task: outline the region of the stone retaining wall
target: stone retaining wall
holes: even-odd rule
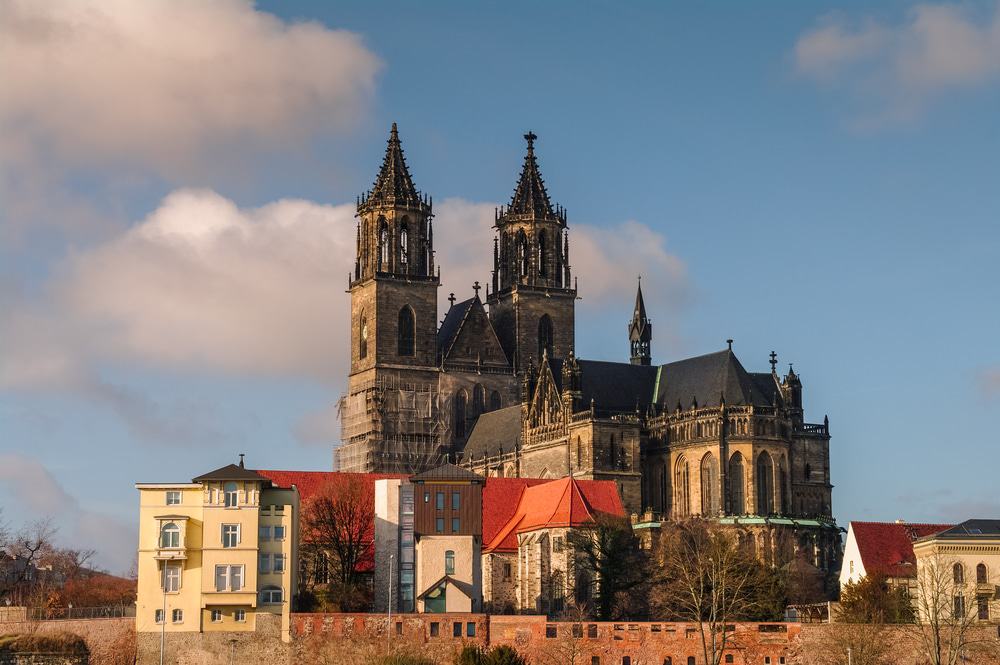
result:
[[[90,665],[129,665],[133,659],[135,640],[135,618],[102,618],[100,619],[0,622],[0,635],[39,632],[45,633],[66,632],[81,636],[86,642],[91,654]]]

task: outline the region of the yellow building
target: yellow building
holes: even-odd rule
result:
[[[917,582],[914,603],[918,616],[926,621],[929,615],[946,616],[948,621],[960,624],[973,623],[1000,623],[1000,519],[972,519],[937,533],[916,540],[913,545],[917,566]]]
[[[173,632],[255,631],[258,614],[280,615],[283,640],[289,640],[290,611],[297,580],[299,495],[295,486],[282,489],[254,471],[245,468],[242,454],[240,461],[195,478],[189,483],[137,483],[140,499],[136,630],[140,632]]]

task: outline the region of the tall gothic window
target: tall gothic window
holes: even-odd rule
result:
[[[398,320],[398,355],[403,356],[413,356],[415,344],[415,326],[414,313],[411,307],[406,305],[399,311]]]
[[[541,317],[539,322],[538,337],[538,356],[539,362],[543,354],[544,350],[551,359],[553,355],[553,349],[554,333],[553,324],[550,316],[546,314]]]
[[[987,568],[984,563],[979,563],[976,568],[976,572],[977,584],[984,584],[988,583],[988,579]]]
[[[517,256],[520,267],[520,277],[527,277],[529,271],[530,255],[527,238],[523,231],[520,231],[518,238],[518,254]]]
[[[380,227],[379,234],[379,265],[378,267],[380,271],[388,271],[390,267],[390,257],[389,253],[390,249],[389,235],[388,228],[384,220],[383,220]]]
[[[960,563],[954,563],[953,566],[953,580],[955,584],[964,584],[964,566]]]
[[[467,397],[465,391],[459,391],[456,395],[454,405],[454,430],[456,439],[464,439],[466,432],[466,423]]]
[[[490,395],[490,411],[494,411],[500,409],[502,405],[502,400],[501,396],[499,392],[494,390]]]
[[[676,463],[674,475],[675,479],[676,511],[675,517],[687,517],[690,513],[690,502],[689,487],[688,466],[687,462],[682,456]]]
[[[359,359],[364,359],[367,357],[368,349],[368,328],[366,316],[363,311],[359,319]]]
[[[538,271],[539,275],[544,276],[546,275],[546,248],[545,235],[543,231],[539,231],[537,243],[538,245]]]
[[[707,453],[702,459],[700,473],[702,515],[709,516],[717,515],[720,511],[720,494],[718,461],[711,453]]]
[[[485,411],[485,388],[480,384],[475,384],[473,391],[473,417],[476,417]]]
[[[406,266],[408,262],[409,242],[407,225],[404,223],[401,228],[399,242],[399,249],[400,263],[402,266]]]
[[[738,451],[730,458],[728,472],[730,488],[731,509],[730,512],[737,515],[746,514],[745,496],[744,459]]]
[[[762,516],[774,514],[774,466],[770,455],[765,451],[760,454],[757,461],[756,470],[757,513]]]

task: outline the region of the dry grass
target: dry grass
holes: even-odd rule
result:
[[[26,654],[41,653],[76,655],[88,655],[89,651],[84,639],[78,635],[66,632],[49,633],[15,634],[0,636],[0,653]]]

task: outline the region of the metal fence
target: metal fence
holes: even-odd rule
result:
[[[73,607],[43,608],[29,608],[27,613],[30,621],[70,620],[104,618],[124,618],[136,616],[136,609],[134,605],[120,605],[116,606],[92,607],[77,608]]]

